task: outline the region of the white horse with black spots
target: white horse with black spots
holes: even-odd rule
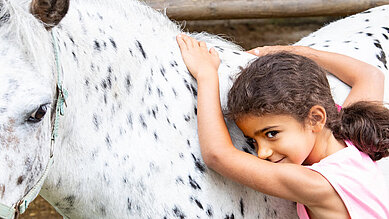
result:
[[[180,27],[160,13],[137,1],[131,0],[75,0],[71,2],[58,0],[0,0],[0,217],[13,217],[16,211],[23,211],[38,192],[55,207],[59,213],[68,218],[296,218],[295,203],[261,194],[222,177],[205,166],[202,160],[198,143],[196,125],[196,83],[187,70],[182,60],[175,38],[181,31]],[[299,44],[350,55],[380,68],[384,74],[388,76],[387,55],[389,51],[388,30],[389,6],[382,6],[329,25],[299,42]],[[222,61],[220,69],[221,97],[223,106],[226,101],[226,94],[237,72],[254,58],[235,45],[209,34],[192,34],[196,38],[204,41],[218,50]],[[249,153],[254,153],[234,124],[228,123],[235,145]],[[331,81],[337,103],[341,104],[350,89],[332,76]]]

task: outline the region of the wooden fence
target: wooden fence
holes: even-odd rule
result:
[[[220,19],[232,19],[255,18],[270,18],[293,17],[322,16],[328,16],[349,15],[355,13],[360,12],[369,8],[385,4],[389,4],[389,0],[144,0],[147,4],[156,9],[165,12],[171,19],[178,20],[197,20]]]

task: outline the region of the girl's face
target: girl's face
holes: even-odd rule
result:
[[[286,163],[303,164],[304,162],[312,152],[315,142],[315,136],[310,127],[309,126],[305,126],[289,115],[272,115],[258,116],[246,115],[237,121],[238,126],[249,139],[252,140],[256,148],[259,158],[267,160],[276,163]]]

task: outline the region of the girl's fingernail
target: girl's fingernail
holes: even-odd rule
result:
[[[259,55],[259,50],[257,49],[255,49],[254,52],[256,55]]]

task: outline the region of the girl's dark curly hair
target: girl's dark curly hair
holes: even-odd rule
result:
[[[311,60],[306,57],[285,52],[280,52],[259,57],[240,73],[229,92],[226,112],[226,116],[236,121],[246,115],[254,115],[259,116],[269,114],[277,114],[290,115],[303,124],[307,121],[309,112],[312,107],[316,105],[322,106],[326,111],[327,116],[326,127],[330,129],[336,138],[345,140],[349,140],[361,151],[366,153],[375,161],[387,156],[389,156],[389,109],[385,108],[382,103],[361,101],[344,108],[339,113],[334,102],[326,75],[326,71]]]

